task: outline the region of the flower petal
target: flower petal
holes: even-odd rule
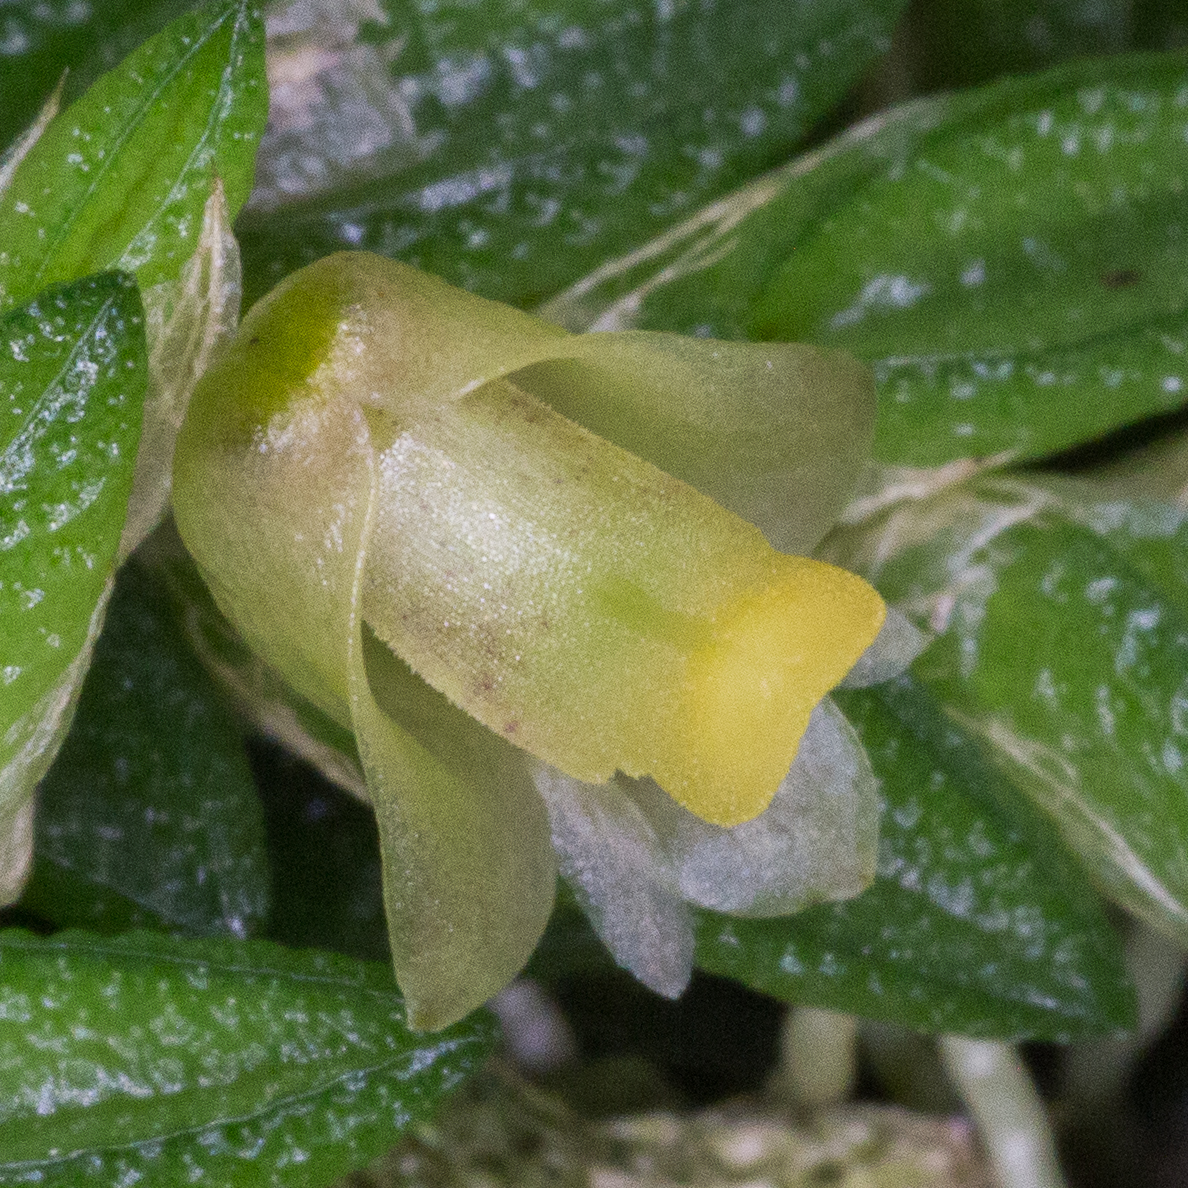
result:
[[[501,989],[524,967],[546,926],[553,905],[556,871],[546,812],[529,776],[527,756],[485,729],[413,675],[365,627],[361,662],[352,663],[353,711],[357,740],[380,830],[386,915],[397,978],[406,999],[412,1027],[435,1030],[459,1020]]]
[[[561,872],[574,890],[594,928],[619,965],[656,992],[670,998],[677,998],[688,985],[692,970],[694,935],[691,913],[675,890],[671,865],[648,819],[616,783],[587,784],[541,763],[534,768],[535,783],[548,808],[554,846],[560,858]]]
[[[627,331],[573,336],[560,346],[567,357],[537,364],[513,375],[517,384],[556,411],[685,482],[759,528],[775,548],[788,553],[809,555],[834,523],[864,471],[874,430],[875,394],[872,374],[848,355],[800,343],[734,343],[657,333]]]
[[[265,298],[249,315],[241,332],[197,387],[175,459],[175,504],[179,529],[221,607],[252,647],[266,657],[302,695],[356,735],[380,829],[393,960],[413,1018],[422,1027],[443,1027],[499,989],[523,964],[548,920],[555,876],[544,808],[535,796],[520,755],[408,676],[404,684],[384,664],[396,662],[374,639],[369,653],[358,611],[374,496],[374,455],[367,418],[350,390],[322,381],[321,350],[338,325],[311,301],[290,307]]]
[[[835,566],[775,552],[757,530],[688,485],[564,418],[508,381],[495,381],[454,402],[400,408],[401,426],[380,456],[379,502],[363,600],[366,621],[429,682],[485,724],[564,772],[589,783],[607,782],[617,770],[632,776],[652,775],[673,797],[707,820],[734,825],[763,811],[790,765],[814,704],[842,678],[878,632],[885,608],[872,587]]]
[[[849,898],[861,892],[875,875],[878,809],[877,783],[864,751],[851,725],[828,697],[813,712],[796,759],[768,809],[757,819],[728,829],[712,825],[679,807],[648,780],[632,785],[631,794],[659,838],[673,866],[681,894],[689,902],[717,911],[750,916],[774,916],[794,913],[819,902]]]

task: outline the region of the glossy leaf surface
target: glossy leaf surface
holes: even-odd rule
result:
[[[111,267],[134,272],[143,288],[177,277],[194,248],[214,176],[221,177],[232,213],[245,201],[253,176],[253,156],[267,101],[262,76],[262,27],[248,0],[216,0],[179,19],[143,45],[53,120],[0,196],[0,309],[25,300],[46,286]]]
[[[132,479],[147,369],[142,307],[130,276],[107,274],[55,289],[0,319],[0,505],[0,668],[0,740],[0,833],[9,834],[13,815],[26,803],[65,730],[109,590]],[[4,875],[5,893],[15,891]]]
[[[0,1019],[0,1137],[0,1183],[56,1185],[201,1182],[224,1188],[264,1185],[319,1188],[381,1153],[488,1053],[493,1030],[481,1015],[429,1040],[410,1034],[389,968],[318,953],[289,951],[264,942],[182,942],[143,932],[111,940],[73,931],[40,940],[20,931],[0,935],[5,1014]]]
[[[640,6],[625,0],[576,0],[526,7],[386,0],[383,21],[361,23],[375,6],[340,7],[318,14],[290,5],[275,17],[273,131],[262,147],[261,175],[267,185],[242,227],[250,297],[257,297],[288,272],[336,249],[359,247],[395,256],[478,292],[523,306],[541,300],[617,252],[628,249],[748,177],[779,162],[887,46],[903,0],[802,0],[788,5],[751,0],[716,6],[679,2]]]
[[[831,144],[705,211],[651,246],[608,266],[549,304],[544,312],[573,328],[659,328],[719,336],[805,340],[847,348],[874,367],[880,395],[874,454],[884,462],[921,466],[1004,452],[1023,458],[1052,453],[1182,403],[1188,383],[1184,349],[1188,336],[1184,137],[1188,122],[1188,66],[1179,54],[1074,63],[1038,77],[1013,80],[967,94],[916,101],[858,126]]]
[[[1073,520],[1045,486],[1017,479],[985,477],[916,504],[906,503],[854,531],[839,547],[903,607],[927,619],[940,634],[914,668],[953,719],[984,742],[997,765],[1051,816],[1092,873],[1121,903],[1173,937],[1188,938],[1188,774],[1185,770],[1188,692],[1188,620],[1183,595],[1169,597],[1157,540],[1124,549],[1114,539],[1127,531],[1124,521],[1112,528]],[[1170,527],[1180,518],[1168,508]]]
[[[23,904],[60,927],[79,926],[110,932],[137,921],[198,934],[228,933],[241,938],[258,929],[268,908],[268,871],[262,815],[236,723],[220,692],[181,636],[161,592],[135,561],[121,570],[70,734],[39,791],[33,879]]]
[[[884,798],[877,877],[869,890],[849,902],[817,907],[790,918],[758,921],[701,914],[696,962],[705,970],[736,978],[783,999],[890,1020],[927,1030],[1007,1037],[1030,1036],[1062,1040],[1129,1027],[1134,1009],[1119,946],[1096,900],[1044,821],[1012,805],[1012,790],[984,760],[976,743],[944,720],[931,698],[909,677],[888,686],[835,694],[859,732],[881,783]]]

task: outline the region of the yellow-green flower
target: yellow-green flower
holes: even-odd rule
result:
[[[763,837],[745,853],[771,850],[770,829],[750,823],[797,777],[796,752],[806,730],[823,779],[865,788],[849,837],[863,853],[846,893],[858,891],[873,859],[873,786],[840,714],[818,704],[878,636],[886,612],[878,596],[861,578],[804,556],[816,545],[844,501],[868,444],[873,401],[867,374],[847,357],[802,346],[728,344],[643,333],[577,336],[379,257],[347,252],[293,275],[256,306],[196,394],[176,452],[175,504],[179,528],[221,607],[248,641],[308,700],[354,733],[380,827],[394,963],[415,1023],[438,1027],[467,1012],[515,975],[535,944],[553,903],[554,845],[605,935],[614,930],[623,854],[642,844],[641,877],[682,901],[708,898],[681,885],[719,838]],[[763,890],[787,881],[778,869],[757,876],[744,910],[786,910],[832,891]],[[644,979],[672,993],[689,956]]]

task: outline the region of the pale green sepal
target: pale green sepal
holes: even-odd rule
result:
[[[574,336],[563,344],[565,358],[538,364],[516,374],[515,383],[563,415],[687,483],[761,529],[775,549],[796,554],[810,553],[844,508],[869,458],[876,407],[874,379],[868,370],[847,354],[794,343],[740,344],[637,331]]]
[[[595,930],[617,963],[656,993],[675,999],[685,990],[691,977],[695,942],[692,914],[677,889],[675,871],[653,826],[619,781],[602,784],[585,783],[540,762],[532,770],[536,787],[548,808],[553,844],[560,858],[560,871],[570,885]]]
[[[241,273],[238,245],[231,228],[231,217],[222,183],[217,177],[205,206],[197,246],[177,280],[162,281],[142,293],[146,317],[146,336],[150,345],[148,385],[136,469],[121,545],[121,556],[126,557],[149,535],[164,513],[170,494],[174,448],[193,388],[210,363],[219,345],[234,332],[239,320]]]
[[[565,352],[572,337],[564,330],[503,304],[470,294],[409,266],[365,253],[342,252],[326,257],[282,282],[268,297],[270,302],[294,289],[320,306],[336,334],[333,362],[337,384],[352,388],[357,400],[370,388],[377,408],[405,411],[421,403],[430,406],[463,397],[492,380]]]
[[[277,349],[270,335],[302,332],[291,317],[274,318],[268,298],[257,307],[196,396],[182,432],[175,462],[175,505],[179,529],[218,602],[250,645],[267,656],[304,697],[354,732],[379,825],[393,960],[414,1027],[435,1029],[458,1019],[505,985],[529,957],[551,911],[555,874],[544,807],[532,790],[523,756],[434,694],[379,645],[365,650],[358,610],[373,504],[374,453],[365,412],[332,382],[322,384],[317,370],[288,374],[302,362]]]
[[[395,972],[406,1001],[411,1028],[436,1031],[464,1017],[504,987],[525,965],[543,932],[552,909],[556,872],[545,808],[530,781],[527,756],[495,736],[418,679],[364,627],[361,648],[351,650],[351,687],[355,732],[380,832],[385,905]]]
[[[244,407],[242,389],[227,383],[225,375],[233,374],[253,323],[250,317],[211,382],[202,384],[179,438],[174,470],[175,514],[179,531],[219,605],[252,649],[264,655],[301,695],[345,728],[351,721],[345,624],[349,618],[363,525],[369,504],[372,451],[366,419],[353,399],[283,392],[290,405],[270,420],[253,418],[254,409]]]
[[[795,760],[768,808],[759,818],[726,829],[712,824],[683,809],[649,780],[627,785],[668,855],[681,896],[689,903],[727,914],[760,917],[790,915],[817,903],[847,899],[863,892],[875,875],[878,838],[878,785],[865,751],[852,726],[828,696],[814,709]]]
[[[845,505],[867,462],[874,428],[875,390],[871,372],[844,353],[801,344],[754,344],[713,342],[660,333],[573,335],[535,317],[463,291],[408,266],[362,253],[337,253],[293,275],[267,297],[268,304],[301,294],[305,324],[313,325],[315,308],[323,327],[335,329],[332,368],[339,384],[352,386],[362,403],[371,392],[373,431],[382,432],[377,416],[381,408],[394,418],[389,434],[405,426],[414,408],[462,398],[503,376],[588,430],[682,480],[762,529],[775,548],[794,553],[809,553]]]

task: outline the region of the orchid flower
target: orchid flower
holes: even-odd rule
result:
[[[354,735],[380,832],[392,956],[415,1025],[435,1029],[464,1015],[512,979],[530,955],[551,911],[558,860],[616,957],[662,993],[679,993],[692,965],[691,903],[764,915],[859,891],[873,874],[876,796],[863,750],[826,694],[861,660],[873,680],[907,661],[914,647],[900,619],[880,637],[886,608],[863,579],[807,556],[834,520],[864,462],[874,412],[871,378],[849,357],[803,345],[731,344],[646,333],[576,335],[378,256],[342,252],[292,275],[254,307],[197,389],[175,453],[174,502],[179,530],[220,607],[251,646],[302,696]]]

